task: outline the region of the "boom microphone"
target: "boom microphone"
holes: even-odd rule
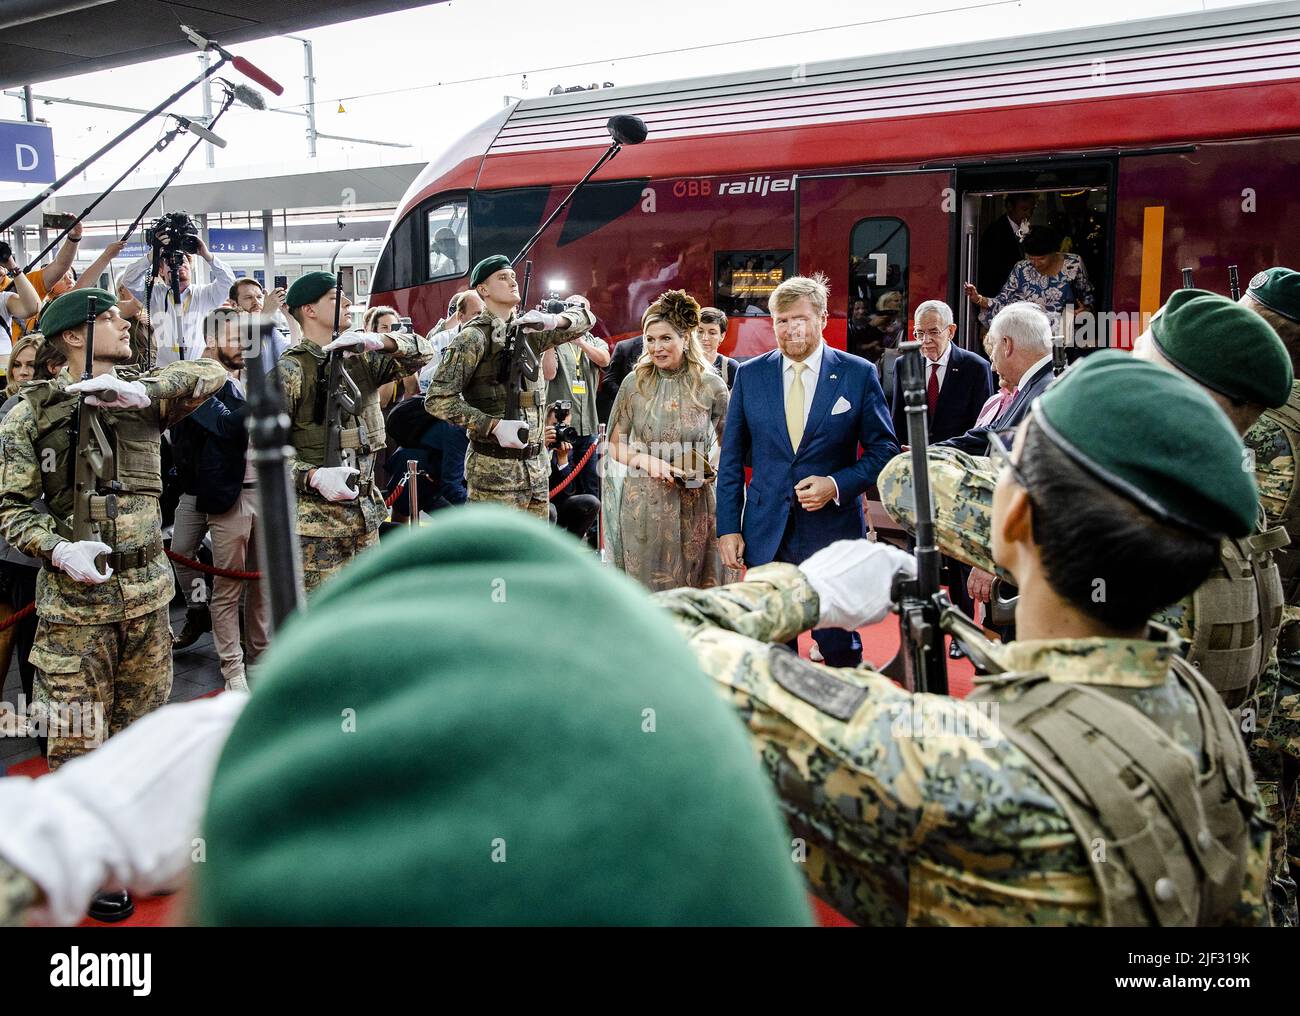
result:
[[[610,118],[607,123],[607,129],[613,139],[620,144],[636,145],[641,143],[646,139],[648,132],[647,126],[640,118],[629,115],[617,115]]]
[[[228,145],[226,141],[205,127],[184,116],[176,114],[169,114],[188,131],[201,139],[218,148],[224,148]]]
[[[243,75],[255,81],[279,97],[283,92],[283,86],[243,57],[235,56],[213,40],[186,25],[180,25],[180,29],[199,50],[212,50],[229,62]]]
[[[234,84],[232,87],[236,100],[247,106],[257,110],[266,110],[266,101],[259,92],[244,84]]]

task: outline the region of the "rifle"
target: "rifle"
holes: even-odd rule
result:
[[[1194,288],[1193,275],[1193,269],[1186,267],[1181,269],[1182,283],[1182,288],[1187,289]]]
[[[346,369],[343,351],[336,349],[329,352],[323,416],[326,427],[326,440],[323,467],[355,466],[355,449],[344,449],[342,445],[343,413],[357,417],[361,410],[362,392]],[[339,337],[343,277],[340,271],[336,276],[335,302],[332,340]],[[348,478],[347,485],[354,490],[358,488],[358,477],[354,475]],[[319,405],[321,388],[318,383],[317,392]]]
[[[1230,295],[1231,299],[1235,302],[1240,299],[1241,293],[1237,265],[1230,265],[1228,269],[1229,277]]]
[[[257,535],[263,579],[269,595],[272,631],[278,631],[304,598],[299,541],[296,535],[296,503],[288,464],[294,453],[290,443],[290,425],[271,354],[275,320],[267,315],[255,320],[259,336],[256,355],[245,358],[248,386],[248,424],[250,435],[250,455],[256,471],[259,508]]]
[[[77,450],[71,464],[74,495],[71,538],[73,542],[92,541],[101,542],[101,523],[116,519],[118,512],[117,494],[122,488],[117,478],[114,446],[100,418],[100,407],[87,402],[87,395],[82,393],[73,421]],[[80,381],[92,379],[95,318],[99,312],[96,300],[91,298],[87,312],[84,366]],[[109,402],[116,400],[116,392],[95,393],[98,401]],[[95,567],[103,570],[105,554],[96,558]],[[109,492],[100,493],[105,486]]]
[[[921,342],[906,342],[899,345],[898,380],[902,391],[912,463],[917,571],[915,578],[908,578],[902,573],[895,579],[892,594],[900,620],[900,652],[884,671],[889,677],[891,669],[902,674],[906,688],[915,692],[948,693],[947,660],[941,616],[952,607],[940,585],[940,553],[935,541],[935,517],[929,482],[927,451],[928,441],[927,412]]]
[[[519,440],[529,444],[529,427],[520,409],[520,394],[530,384],[536,381],[540,370],[540,362],[534,349],[516,320],[507,330],[499,380],[506,388],[506,404],[504,412],[504,419],[525,421],[525,426],[519,430]],[[525,261],[524,278],[521,289],[520,308],[527,308],[532,268],[532,261]]]

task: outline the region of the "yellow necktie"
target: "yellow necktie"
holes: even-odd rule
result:
[[[792,363],[794,375],[790,390],[785,401],[786,422],[792,448],[797,452],[805,429],[805,389],[801,374],[808,368],[804,363]]]

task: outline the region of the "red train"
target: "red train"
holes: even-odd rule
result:
[[[1300,3],[1288,2],[1126,23],[1107,27],[648,85],[579,92],[522,101],[457,141],[422,173],[402,201],[374,273],[372,302],[392,303],[422,330],[432,327],[477,260],[493,252],[513,255],[609,143],[604,123],[617,112],[642,117],[651,134],[600,172],[533,250],[535,300],[549,287],[588,294],[609,339],[637,333],[642,309],[663,289],[681,287],[732,314],[724,351],[743,357],[774,347],[765,296],[782,277],[820,270],[832,280],[830,341],[844,348],[853,307],[882,330],[900,329],[920,300],[941,297],[963,313],[963,342],[977,334],[960,283],[979,278],[979,238],[1013,192],[1037,196],[1034,221],[1054,225],[1084,258],[1096,285],[1104,342],[1126,345],[1138,314],[1155,310],[1190,266],[1197,285],[1226,293],[1229,264],[1239,265],[1243,282],[1268,265],[1300,262]]]

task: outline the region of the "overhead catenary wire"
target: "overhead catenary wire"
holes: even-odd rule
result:
[[[345,102],[464,84],[472,84],[495,80],[601,65],[736,46],[759,42],[782,40],[806,35],[906,21],[918,18],[939,16],[1007,6],[1021,6],[1022,0],[985,0],[979,3],[831,26],[783,32],[760,36],[624,55],[605,60],[590,60],[455,79],[380,91],[341,96],[316,102]],[[304,102],[271,108],[271,112],[293,111],[308,104]]]

